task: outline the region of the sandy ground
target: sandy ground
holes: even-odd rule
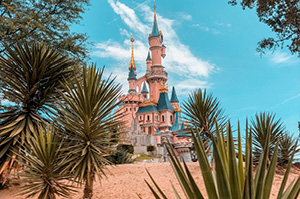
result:
[[[94,199],[138,199],[137,194],[144,199],[150,199],[155,198],[143,180],[151,181],[150,180],[146,172],[147,168],[158,184],[168,197],[170,199],[176,199],[171,186],[172,182],[182,198],[185,198],[183,193],[169,163],[139,163],[137,164],[130,164],[120,165],[113,167],[109,167],[111,174],[108,175],[107,179],[102,179],[101,182],[97,181],[94,185]],[[207,198],[198,163],[187,163],[190,169],[205,198]],[[6,189],[0,191],[0,199],[21,199],[26,198],[23,196],[17,196],[18,185],[13,185]],[[274,178],[273,186],[270,198],[275,199],[280,186],[283,175],[276,174]],[[293,169],[289,177],[288,183],[297,178],[300,174],[300,170]],[[69,199],[81,199],[83,194],[82,192],[83,188],[78,188],[78,193],[72,195]]]

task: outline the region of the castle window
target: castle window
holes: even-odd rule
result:
[[[158,115],[155,116],[155,117],[156,122],[157,121],[159,120]]]
[[[127,107],[125,110],[126,111],[128,111]]]
[[[132,111],[132,108],[130,108],[130,111]]]
[[[164,115],[162,115],[162,122],[166,121],[165,120]]]
[[[140,116],[139,119],[142,120],[142,116]]]
[[[173,116],[171,114],[170,119],[170,121],[173,122]]]
[[[148,134],[151,134],[151,130],[152,132],[151,128],[152,127],[148,127]]]
[[[150,120],[150,116],[148,114],[147,116],[147,120],[149,121]]]
[[[134,111],[136,111],[136,108],[134,108]]]

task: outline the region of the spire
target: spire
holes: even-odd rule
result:
[[[181,111],[176,111],[175,120],[175,121],[171,128],[170,127],[170,131],[179,131],[181,128],[182,124]]]
[[[147,87],[146,88],[146,83],[144,83],[143,86],[141,93],[149,93]]]
[[[150,50],[149,52],[148,50],[148,55],[146,60],[151,60]]]
[[[136,79],[135,80],[137,79],[133,68],[133,66],[131,63],[130,70],[128,77],[128,80]]]
[[[135,41],[133,37],[132,37],[130,41],[132,42],[132,47],[131,58],[129,66],[129,71],[132,65],[134,72],[136,69],[134,58],[134,51],[133,42]]]
[[[159,36],[159,32],[156,16],[156,6],[154,3],[154,19],[152,31],[150,36],[152,37],[153,36]]]
[[[170,103],[171,102],[179,102],[178,98],[177,97],[176,90],[175,92],[175,88],[173,85],[172,92]]]

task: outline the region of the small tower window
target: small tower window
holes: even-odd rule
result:
[[[170,119],[170,121],[173,122],[173,116],[171,114]]]
[[[132,111],[132,108],[130,108],[130,111]]]
[[[158,115],[155,116],[155,117],[156,122],[157,121],[159,120]]]
[[[165,120],[165,118],[163,114],[162,116],[162,122],[166,121]]]
[[[142,120],[142,116],[140,116],[139,119]]]
[[[126,111],[128,111],[127,107],[125,110]]]
[[[150,120],[150,116],[148,114],[147,116],[147,120],[149,121]]]

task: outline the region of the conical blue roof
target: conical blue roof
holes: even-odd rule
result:
[[[149,52],[148,50],[148,55],[146,60],[151,60],[150,50]]]
[[[133,65],[131,65],[128,77],[128,80],[133,79],[137,79],[135,73],[134,72]]]
[[[143,86],[141,93],[149,93],[147,87],[146,88],[146,83],[144,83]]]
[[[159,32],[156,16],[156,10],[154,10],[154,19],[153,26],[151,34],[151,36],[159,36]]]
[[[180,130],[182,125],[181,112],[179,111],[177,111],[175,117],[175,121],[170,130],[171,131],[178,131]]]
[[[161,133],[157,127],[156,135],[161,135]]]
[[[176,137],[191,137],[191,135],[188,130],[184,129],[183,129],[179,131]]]
[[[160,93],[160,98],[159,96],[158,104],[157,106],[159,111],[167,109],[170,110],[174,111],[174,109],[169,100],[168,94],[164,92]]]
[[[172,91],[171,100],[169,101],[174,102],[179,102],[179,101],[177,97],[176,90],[175,92],[175,88],[173,85]]]

